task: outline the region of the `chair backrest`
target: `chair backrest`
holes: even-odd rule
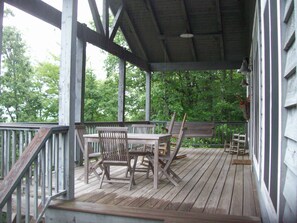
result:
[[[102,155],[103,162],[105,161],[103,160],[114,161],[129,161],[129,156],[127,140],[127,136],[128,128],[126,127],[97,127],[96,130],[98,131],[99,137],[99,143],[101,147]]]
[[[183,119],[179,133],[175,147],[173,151],[171,152],[169,160],[167,162],[165,167],[168,166],[170,166],[172,162],[176,157],[178,153],[181,146],[185,131],[185,126],[187,115],[186,113],[183,118]]]
[[[176,112],[173,113],[173,114],[170,122],[167,130],[167,133],[170,134],[172,133],[173,128],[176,116]]]
[[[134,124],[130,127],[132,127],[132,132],[135,133],[144,133],[153,134],[155,131],[155,124]]]
[[[85,125],[81,124],[80,125],[76,125],[75,128],[75,133],[77,142],[80,148],[82,153],[84,153],[84,140],[83,135],[88,133],[86,131]],[[93,153],[94,151],[93,147],[89,144],[88,145],[88,149],[89,153]]]

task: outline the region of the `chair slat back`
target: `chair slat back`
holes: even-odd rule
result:
[[[172,132],[174,125],[176,114],[176,112],[174,112],[171,119],[170,124],[169,124],[167,133],[170,134],[172,134]]]
[[[188,114],[184,114],[183,121],[182,121],[178,137],[175,148],[170,157],[170,160],[168,161],[172,162],[175,158],[178,153],[181,146],[182,141],[184,136],[185,130],[185,126],[187,115]]]
[[[84,139],[83,135],[86,134],[87,134],[85,125],[81,124],[80,125],[76,125],[75,128],[76,139],[80,148],[82,153],[84,153]],[[93,147],[89,144],[88,145],[88,149],[89,153],[93,153],[94,151]]]
[[[129,161],[129,157],[127,140],[127,136],[128,128],[126,127],[97,127],[96,130],[98,131],[99,137],[99,143],[101,147],[103,160],[114,161]]]
[[[132,132],[135,133],[142,133],[153,134],[155,131],[155,125],[153,124],[134,124],[130,127],[132,127]]]

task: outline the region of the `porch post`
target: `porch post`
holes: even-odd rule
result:
[[[118,94],[118,121],[120,122],[124,122],[125,120],[125,115],[124,117],[125,109],[125,99],[126,79],[126,61],[125,61],[121,59],[119,62],[119,77]]]
[[[150,116],[151,100],[151,72],[146,72],[146,96],[145,113],[145,119],[146,121],[150,121]]]
[[[65,182],[64,184],[67,191],[66,199],[70,199],[74,198],[74,144],[75,104],[76,70],[76,45],[77,23],[77,0],[63,0],[62,18],[61,25],[61,60],[60,69],[59,92],[59,125],[64,125],[69,126],[69,130],[67,136],[65,140],[65,160],[61,160],[62,164],[64,162],[65,167],[64,178]]]
[[[85,77],[86,56],[86,42],[77,38],[76,45],[76,79],[75,100],[75,106],[76,110],[75,115],[75,122],[78,123],[84,123],[84,107]]]

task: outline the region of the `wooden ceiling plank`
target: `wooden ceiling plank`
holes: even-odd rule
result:
[[[183,10],[181,10],[185,18],[185,19],[186,30],[184,30],[188,33],[193,33],[191,27],[189,16],[187,12],[187,8],[185,0],[181,0],[181,9]],[[193,59],[196,61],[198,60],[194,38],[189,38],[189,42],[192,55]]]
[[[110,34],[109,38],[112,42],[117,32],[120,25],[121,19],[123,12],[123,5],[121,5],[118,10],[115,16],[113,24],[110,30]]]
[[[156,30],[157,35],[163,35],[163,33],[161,29],[155,9],[153,2],[150,1],[152,0],[145,0],[150,16],[154,25],[154,27]],[[162,48],[162,50],[166,58],[165,61],[171,62],[171,59],[169,55],[168,50],[166,46],[165,40],[164,39],[160,39]]]
[[[240,68],[242,61],[211,61],[207,62],[184,62],[164,63],[150,63],[150,67],[151,71],[155,72],[158,71],[179,71],[200,70],[217,70],[238,69]]]
[[[220,0],[216,0],[216,9],[217,15],[218,31],[222,34],[219,37],[220,50],[221,60],[225,60],[225,55],[224,44],[223,31],[222,16],[220,4]]]
[[[97,5],[95,1],[96,0],[88,0],[91,12],[93,19],[96,29],[97,32],[101,34],[104,34],[104,31],[100,16]]]
[[[105,35],[99,33],[89,28],[85,25],[77,22],[77,36],[81,39],[98,47],[116,56],[133,64],[143,70],[150,72],[149,66],[147,62],[141,58],[137,57],[132,53],[120,46],[111,41],[106,41]],[[24,1],[14,0],[4,0],[6,3],[15,7],[56,27],[61,29],[61,17],[62,13],[58,10],[42,1],[38,0],[28,0]]]

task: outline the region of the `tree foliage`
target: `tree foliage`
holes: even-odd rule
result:
[[[41,109],[41,102],[39,99],[39,95],[38,88],[34,81],[32,69],[29,59],[26,55],[26,46],[21,36],[21,33],[14,27],[6,26],[3,30],[3,48],[2,52],[3,64],[3,73],[0,78],[1,88],[0,105],[1,103],[2,112],[12,121],[16,122],[35,121],[38,117],[39,110]]]
[[[180,120],[184,113],[188,113],[188,120],[203,121],[243,121],[243,115],[239,108],[238,97],[244,98],[246,90],[240,86],[242,75],[232,71],[188,71],[184,72],[156,72],[152,74],[151,95],[151,120],[169,120],[174,111]],[[5,121],[5,116],[10,121],[20,122],[39,121],[45,122],[58,120],[59,98],[59,58],[54,56],[52,61],[42,62],[33,67],[26,55],[26,46],[21,37],[21,33],[15,27],[4,27],[3,36],[3,71],[0,77],[1,84],[0,107],[1,121]],[[119,73],[118,58],[110,54],[105,62],[105,67],[108,77],[104,80],[98,80],[93,70],[86,68],[85,85],[84,117],[85,121],[117,121],[118,109],[118,89]],[[145,73],[127,62],[126,75],[125,117],[127,121],[132,120],[145,120],[145,102],[146,98]],[[114,39],[120,46],[127,46],[123,36],[119,32]]]

